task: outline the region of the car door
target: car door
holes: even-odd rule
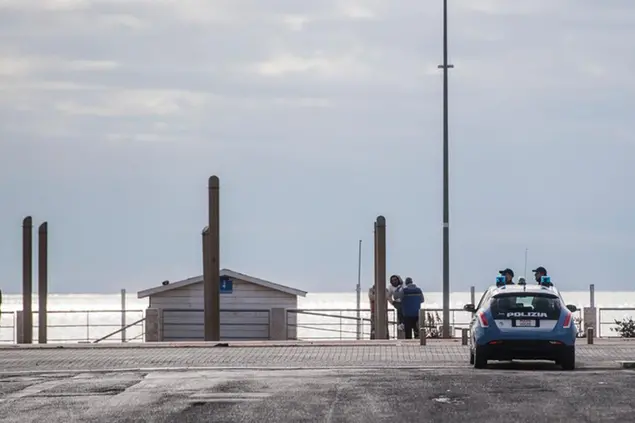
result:
[[[491,299],[491,294],[492,290],[488,288],[483,294],[478,304],[475,308],[475,311],[472,315],[470,325],[470,330],[471,336],[469,337],[470,349],[474,343],[475,326],[477,322],[477,313],[484,305],[488,304],[490,297]]]

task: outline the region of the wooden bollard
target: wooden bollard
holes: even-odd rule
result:
[[[593,327],[589,327],[588,329],[587,327],[587,343],[589,344],[593,344],[594,342],[594,329]]]

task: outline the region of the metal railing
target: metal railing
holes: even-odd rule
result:
[[[613,338],[614,337],[619,338],[621,335],[613,330],[617,327],[614,320],[621,320],[625,318],[635,318],[635,308],[629,308],[602,307],[604,308],[598,308],[597,325],[597,337]]]
[[[98,343],[102,341],[106,340],[117,334],[121,333],[125,333],[128,328],[134,327],[145,322],[146,317],[142,317],[142,318],[130,324],[125,325],[125,326],[98,339],[92,342],[94,343]],[[138,335],[131,339],[126,340],[125,335],[122,341],[127,342],[141,338],[146,332],[142,332],[142,333]]]
[[[371,314],[369,309],[287,309],[287,335],[288,339],[309,340],[350,340],[357,339],[357,314],[359,310],[361,324],[360,339],[370,339],[370,331],[371,327],[370,318]],[[428,337],[438,337],[442,332],[442,308],[422,308],[426,314],[424,325]],[[461,337],[461,329],[468,329],[472,318],[472,313],[461,309],[450,309],[450,325],[453,337]],[[388,309],[389,329],[389,339],[397,339],[397,323],[394,309]],[[582,322],[582,311],[578,310],[574,315],[576,322]],[[580,329],[580,335],[584,331]]]
[[[341,340],[357,338],[357,322],[361,319],[361,334],[363,339],[365,335],[370,335],[370,309],[360,309],[360,319],[357,318],[358,309],[287,309],[287,339],[310,340],[330,340],[337,339]],[[389,329],[390,333],[395,333],[396,324],[394,310],[388,310]]]
[[[115,335],[125,332],[125,342],[143,342],[145,331],[145,310],[125,310],[125,322],[133,322],[122,327],[122,310],[50,310],[48,314],[48,343],[84,342],[122,342],[121,338]],[[288,339],[311,340],[357,340],[358,309],[287,309],[287,335]],[[221,339],[270,339],[270,309],[222,309],[221,314]],[[204,309],[163,309],[160,320],[162,324],[161,332],[169,341],[204,339]],[[597,309],[597,337],[618,338],[620,334],[610,330],[616,327],[615,321],[635,316],[635,308],[602,307]],[[16,343],[17,312],[1,311],[0,316],[0,343]],[[453,329],[453,336],[460,336],[460,329],[468,328],[472,314],[461,309],[450,309],[450,325]],[[442,308],[423,308],[433,319],[427,318],[425,323],[428,333],[442,326]],[[361,325],[360,339],[369,339],[371,326],[369,309],[359,309]],[[389,338],[397,338],[397,327],[395,309],[388,309]],[[584,336],[582,311],[578,310],[574,315],[581,337]],[[37,343],[37,311],[34,311],[33,343]]]
[[[357,339],[357,322],[361,320],[360,339],[370,339],[371,325],[371,309],[287,309],[287,338],[302,340],[350,340]],[[456,331],[468,327],[472,314],[461,309],[450,309],[450,326]],[[425,324],[428,331],[437,330],[442,326],[442,321],[439,315],[443,309],[433,308],[424,308],[427,316]],[[395,309],[388,309],[389,338],[393,339],[397,338],[397,325]],[[359,311],[360,318],[356,317]]]
[[[16,313],[12,312],[0,311],[0,343],[15,343],[16,339],[15,337],[16,317]]]
[[[121,342],[121,339],[111,339],[107,336],[118,329],[122,329],[122,314],[125,314],[126,321],[136,322],[126,327],[126,342],[140,342],[145,331],[144,316],[144,310],[48,310],[47,315],[47,343],[68,343],[72,342],[89,343],[105,337],[107,342]],[[18,337],[16,332],[18,328],[18,312],[3,312],[0,328],[0,342],[8,342],[15,343]],[[38,343],[38,311],[33,311],[33,342]],[[12,314],[11,325],[5,324],[6,320],[5,314]]]
[[[220,316],[221,321],[220,330],[220,340],[270,340],[270,309],[220,309]],[[189,341],[204,340],[204,309],[160,309],[160,319],[161,325],[160,331],[162,341]]]

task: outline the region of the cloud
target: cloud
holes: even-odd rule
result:
[[[339,288],[342,281],[355,279],[357,239],[370,243],[370,222],[381,213],[390,221],[390,267],[424,274],[435,291],[441,278],[442,118],[442,2],[359,0],[36,0],[0,0],[0,181],[0,203],[0,222],[19,221],[25,210],[57,221],[59,225],[88,227],[92,218],[107,226],[103,250],[81,265],[70,260],[85,240],[77,231],[65,234],[58,271],[69,279],[66,286],[82,286],[83,281],[73,280],[73,265],[100,269],[103,280],[130,280],[132,275],[149,275],[153,280],[178,279],[171,269],[199,268],[199,224],[205,220],[205,182],[210,173],[219,173],[228,187],[223,202],[227,267],[254,268],[271,279],[296,280],[301,273],[307,290]],[[635,84],[630,71],[635,67],[635,5],[625,0],[600,3],[592,0],[456,0],[449,2],[449,81],[450,187],[453,278],[469,282],[475,270],[520,258],[527,244],[576,280],[614,270],[612,281],[629,272],[627,259],[633,251],[627,240],[635,234],[632,218],[635,203],[627,182],[633,179]],[[10,268],[9,280],[18,279],[12,244],[0,238],[0,268]],[[145,256],[134,264],[128,253],[144,248]],[[138,233],[130,231],[130,215],[141,221]],[[364,269],[371,269],[370,256],[364,256]]]

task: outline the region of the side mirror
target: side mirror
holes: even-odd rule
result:
[[[475,308],[474,304],[465,304],[463,308],[465,311],[474,313],[476,311]]]
[[[578,310],[576,306],[574,305],[567,305],[566,308],[573,313],[577,311]]]

